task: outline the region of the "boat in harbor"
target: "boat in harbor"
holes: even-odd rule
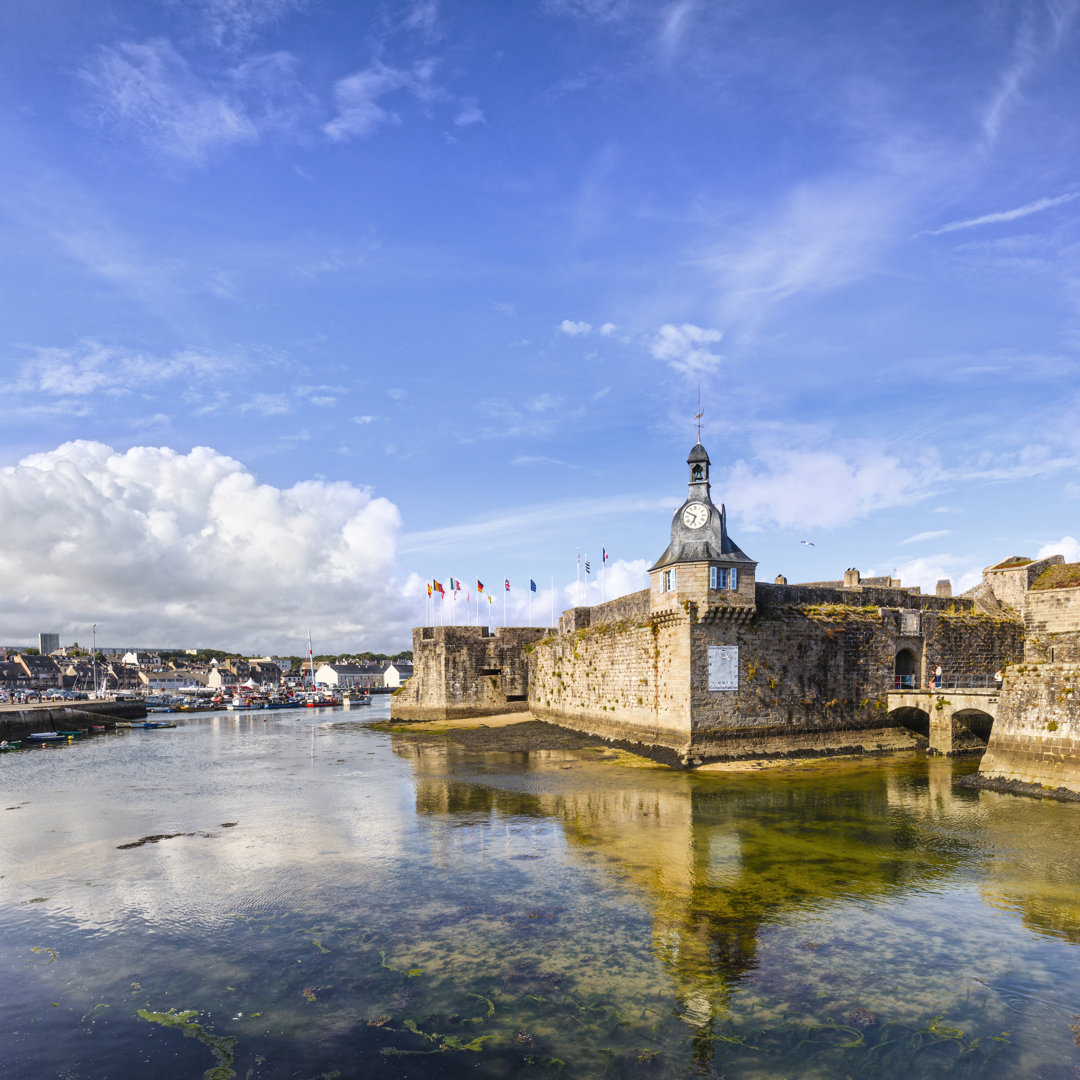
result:
[[[0,740],[0,753],[3,753],[17,750],[21,748],[21,740]]]
[[[27,742],[42,743],[48,743],[69,742],[71,737],[57,732],[39,732],[37,733],[31,733],[26,736]]]

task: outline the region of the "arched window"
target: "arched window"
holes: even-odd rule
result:
[[[699,464],[695,464],[692,468],[691,476],[692,478],[692,482],[701,482],[704,477],[703,467]]]

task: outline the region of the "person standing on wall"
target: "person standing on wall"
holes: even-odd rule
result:
[[[940,689],[942,684],[942,669],[939,663],[934,670],[935,688]]]

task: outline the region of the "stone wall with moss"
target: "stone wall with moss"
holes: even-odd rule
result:
[[[530,650],[530,707],[535,716],[607,738],[645,744],[683,752],[690,744],[689,677],[690,667],[689,620],[684,613],[663,617],[630,618],[608,622],[595,622],[578,630],[545,636]]]
[[[994,672],[1022,659],[1024,650],[1024,624],[1017,618],[947,609],[941,612],[924,613],[921,619],[925,647],[926,669],[933,670],[939,663],[947,677],[958,677],[963,685],[978,685],[978,679],[985,678],[990,686]],[[922,686],[930,671],[923,669]]]
[[[416,628],[413,632],[414,673],[402,689],[394,694],[391,701],[391,718],[404,720],[453,719],[528,710],[529,665],[527,648],[544,634],[542,629],[440,626]]]
[[[1024,618],[1026,637],[1025,659],[1031,661],[1080,662],[1080,588],[1054,588],[1042,591],[1030,590],[1025,597]]]
[[[888,724],[885,697],[892,684],[893,657],[892,640],[878,607],[832,604],[775,605],[761,610],[754,620],[744,623],[722,620],[700,623],[693,628],[691,686],[694,748],[707,757],[730,752],[733,743],[767,736],[879,728]],[[710,690],[708,682],[708,649],[719,644],[738,647],[738,690]]]
[[[1061,787],[1080,792],[1080,663],[1033,664],[1023,663],[1009,668],[999,699],[998,712],[979,771],[980,777],[992,780],[1013,780],[1052,789]]]

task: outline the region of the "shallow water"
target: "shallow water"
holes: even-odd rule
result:
[[[707,777],[627,766],[601,750],[476,755],[435,736],[420,739],[372,731],[363,724],[386,712],[385,698],[368,710],[191,716],[173,730],[131,732],[0,757],[0,978],[4,1018],[0,1072],[5,1078],[265,1078],[489,1076],[944,1077],[1080,1077],[1080,807],[956,789],[952,778],[976,763],[896,759]]]

